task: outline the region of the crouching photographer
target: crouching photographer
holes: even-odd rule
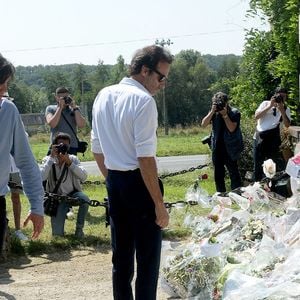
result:
[[[87,177],[87,173],[81,165],[79,160],[75,155],[67,154],[70,147],[70,136],[65,133],[58,133],[55,138],[52,145],[50,154],[44,158],[40,167],[43,181],[46,181],[45,189],[47,193],[52,193],[64,196],[69,196],[73,198],[78,198],[79,202],[79,206],[76,224],[75,236],[78,238],[83,238],[84,236],[83,228],[90,201],[87,195],[82,192],[81,182],[85,181]],[[64,227],[66,216],[71,206],[72,205],[65,200],[59,200],[56,214],[51,216],[52,236],[64,236]]]
[[[240,112],[235,108],[231,107],[228,103],[228,97],[225,93],[219,92],[212,97],[212,105],[210,110],[200,123],[204,127],[212,123],[212,132],[210,138],[204,139],[203,138],[202,143],[208,143],[212,151],[212,159],[214,167],[214,177],[217,192],[226,192],[225,181],[225,165],[228,170],[231,182],[231,188],[232,190],[241,186],[241,179],[238,167],[238,160],[243,148],[243,143],[242,134],[240,128]]]

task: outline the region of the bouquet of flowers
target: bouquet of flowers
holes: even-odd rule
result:
[[[173,296],[179,296],[183,298],[199,295],[201,294],[201,299],[212,299],[214,285],[221,270],[221,262],[219,257],[209,257],[203,256],[199,250],[193,251],[196,249],[186,249],[168,260],[162,271],[164,284],[168,286],[168,290],[174,291]]]

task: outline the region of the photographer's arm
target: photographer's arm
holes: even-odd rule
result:
[[[205,127],[211,123],[212,118],[215,113],[215,105],[213,105],[211,110],[208,113],[202,120],[201,125],[203,127]]]
[[[237,122],[233,122],[228,115],[227,109],[227,105],[224,109],[219,112],[221,115],[224,121],[227,128],[230,132],[234,132],[237,126]]]
[[[50,113],[49,112],[46,116],[46,121],[48,125],[52,128],[55,128],[58,124],[60,120],[62,111],[65,105],[65,103],[63,99],[60,99],[57,105],[57,108],[54,114]]]
[[[260,107],[256,110],[255,115],[255,119],[257,120],[265,116],[268,111],[273,107],[275,106],[275,102],[276,103],[274,98],[272,97],[268,104],[269,105],[267,105],[261,109],[260,108]]]
[[[76,156],[72,155],[59,153],[58,156],[59,156],[59,160],[65,163],[66,165],[73,174],[75,176],[82,182],[84,182],[87,178],[88,175],[86,170],[80,165],[80,161],[79,160]]]
[[[86,125],[86,121],[82,114],[81,113],[81,112],[78,106],[76,105],[74,100],[72,98],[72,101],[70,105],[73,110],[75,116],[75,120],[78,127],[78,128],[82,128]]]
[[[282,102],[278,103],[278,108],[280,111],[282,117],[283,123],[285,127],[289,127],[291,122],[286,113],[286,108],[285,110],[284,104],[285,103]]]

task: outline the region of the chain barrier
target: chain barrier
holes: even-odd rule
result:
[[[208,164],[200,165],[196,167],[192,167],[186,170],[177,171],[172,173],[164,174],[158,177],[161,179],[167,178],[168,177],[172,177],[174,176],[186,174],[186,173],[195,171],[195,170],[199,169],[199,170],[210,165],[209,162]]]
[[[72,206],[79,206],[82,202],[83,200],[76,197],[66,196],[68,195],[62,195],[51,193],[46,192],[44,196],[44,198],[50,198],[60,202],[64,201],[65,202]],[[185,201],[179,200],[181,201],[171,202],[165,202],[165,206],[167,209],[171,209],[173,207],[180,208],[187,205],[194,206],[192,205],[196,205],[199,203],[196,201]],[[103,203],[98,200],[90,200],[85,202],[89,204],[89,206],[96,207],[103,207],[108,208],[108,200],[105,196]]]
[[[168,177],[172,177],[174,176],[186,174],[186,173],[195,171],[195,170],[199,169],[199,170],[210,165],[209,162],[208,164],[200,165],[196,167],[192,167],[188,169],[174,172],[166,174],[159,176],[160,179],[163,179]],[[100,180],[95,181],[87,180],[82,184],[87,185],[99,185],[104,184],[105,186],[105,181],[101,182]]]

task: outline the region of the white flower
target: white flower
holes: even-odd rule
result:
[[[267,178],[273,178],[276,173],[276,163],[271,159],[267,159],[269,160],[264,161],[263,166],[263,171]]]

